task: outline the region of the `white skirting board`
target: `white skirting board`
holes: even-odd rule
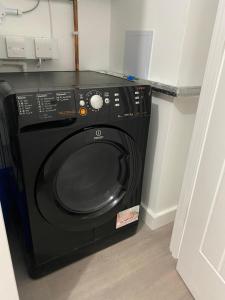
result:
[[[178,206],[174,206],[170,208],[164,210],[157,213],[153,212],[150,208],[145,207],[145,205],[143,204],[141,204],[141,211],[140,216],[144,223],[149,226],[151,230],[155,230],[161,227],[174,221],[176,213],[177,207]]]

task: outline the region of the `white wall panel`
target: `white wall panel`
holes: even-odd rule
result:
[[[161,225],[161,219],[163,224],[165,219],[171,221],[173,220],[180,193],[190,143],[193,129],[198,102],[198,97],[189,97],[174,99],[166,97],[163,99],[157,98],[153,98],[152,112],[151,119],[148,144],[146,157],[145,172],[143,188],[143,196],[142,200],[144,208],[147,210],[153,220],[151,227],[154,229]]]
[[[125,40],[125,34],[126,30],[153,30],[154,32],[153,50],[151,68],[149,76],[149,79],[173,85],[177,84],[179,68],[179,59],[181,54],[183,37],[185,30],[185,24],[189,0],[172,0],[168,1],[160,0],[112,0],[111,28],[110,67],[111,70],[119,72],[123,72],[123,60]]]
[[[80,44],[80,68],[83,69],[104,70],[108,70],[109,64],[110,31],[111,7],[111,0],[79,0],[79,22]]]
[[[209,47],[217,10],[218,0],[191,0],[190,3],[184,40],[182,51],[182,56],[180,66],[178,84],[180,86],[201,86],[205,70]]]

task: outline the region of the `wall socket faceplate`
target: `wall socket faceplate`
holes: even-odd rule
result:
[[[35,38],[35,49],[36,57],[39,58],[49,58],[49,59],[53,57],[53,43],[51,39],[47,38]]]
[[[18,59],[25,60],[40,59],[38,58],[45,59],[58,59],[58,43],[56,39],[45,37],[35,37],[17,36],[9,35],[5,36],[0,34],[0,59],[4,60],[5,59]]]
[[[8,58],[26,58],[26,52],[25,41],[24,37],[18,37],[20,36],[11,37],[9,36],[5,38],[6,44]]]

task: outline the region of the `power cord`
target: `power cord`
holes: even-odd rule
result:
[[[29,13],[33,11],[39,6],[40,2],[40,0],[37,0],[37,2],[34,7],[28,10],[24,11],[21,12],[24,14]]]

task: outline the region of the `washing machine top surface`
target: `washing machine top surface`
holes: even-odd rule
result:
[[[40,89],[58,87],[56,88],[71,87],[83,88],[86,87],[109,87],[118,86],[116,87],[125,86],[133,86],[140,85],[140,82],[135,82],[131,81],[111,75],[101,73],[93,71],[76,71],[78,72],[70,71],[53,71],[49,72],[38,72],[16,73],[0,73],[0,80],[7,81],[10,85],[15,91],[35,89],[35,90]]]

